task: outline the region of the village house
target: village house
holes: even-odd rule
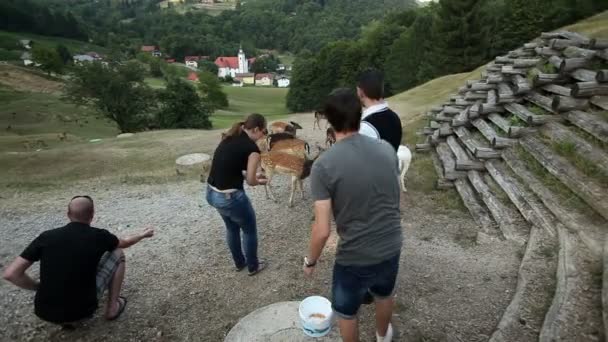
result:
[[[258,86],[271,86],[273,85],[274,75],[271,73],[260,73],[255,75],[255,85]]]
[[[24,49],[30,50],[32,46],[32,40],[27,39],[23,39],[19,41],[21,45]]]
[[[255,83],[255,74],[253,73],[237,73],[234,78],[237,82],[238,81],[242,82],[243,85],[254,85]]]
[[[73,57],[74,63],[79,64],[81,64],[85,62],[94,62],[96,59],[91,56],[87,54],[81,54],[79,55],[74,55]]]
[[[208,56],[185,56],[185,61],[183,62],[187,65],[186,66],[194,68],[198,68],[198,63],[201,61],[206,60],[210,57]]]
[[[283,76],[277,79],[277,86],[280,88],[284,88],[289,87],[290,83],[290,79],[286,77]]]
[[[32,58],[32,56],[30,52],[25,52],[21,55],[20,59],[23,60],[24,65],[27,66],[34,64],[34,62]]]
[[[157,57],[161,57],[162,55],[161,51],[155,46],[154,45],[150,46],[148,45],[144,45],[143,47],[142,45],[140,50],[141,52],[150,53],[152,56]]]
[[[247,59],[241,47],[237,57],[227,57],[221,56],[216,58],[215,63],[218,68],[218,78],[224,78],[227,76],[231,76],[232,78],[236,78],[238,74],[249,74],[249,67],[255,62],[255,58]],[[250,83],[253,84],[254,82]]]
[[[190,81],[195,82],[199,82],[199,79],[197,74],[195,73],[197,72],[190,72],[187,78]]]

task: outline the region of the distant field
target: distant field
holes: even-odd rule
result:
[[[34,44],[39,44],[46,47],[53,48],[58,44],[63,44],[73,53],[83,53],[92,51],[100,53],[105,53],[106,49],[97,45],[82,41],[75,40],[58,37],[44,36],[28,33],[1,31],[0,29],[0,38],[11,37],[17,41],[23,39],[29,39],[34,41]]]
[[[283,88],[239,87],[224,86],[224,90],[227,94],[229,99],[229,108],[223,110],[219,110],[211,117],[215,128],[224,128],[228,127],[248,114],[253,113],[259,113],[264,115],[270,120],[275,120],[286,116],[289,112],[285,106],[285,98],[287,94],[287,89]]]
[[[166,86],[166,82],[165,80],[161,78],[156,78],[148,77],[144,79],[144,82],[150,86],[151,88],[158,89],[164,89]]]

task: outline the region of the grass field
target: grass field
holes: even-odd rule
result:
[[[100,53],[105,53],[106,49],[100,46],[86,42],[58,37],[44,36],[28,33],[0,31],[0,37],[2,38],[6,37],[13,38],[17,41],[23,39],[30,39],[36,44],[50,48],[55,48],[56,45],[61,44],[65,45],[72,53],[83,53],[92,51]]]
[[[285,106],[285,99],[288,90],[284,88],[246,87],[240,87],[224,86],[224,90],[228,96],[229,100],[229,108],[216,111],[211,118],[215,128],[225,128],[230,126],[235,122],[242,119],[245,116],[251,113],[259,113],[264,115],[270,120],[276,120],[285,117],[289,112]]]

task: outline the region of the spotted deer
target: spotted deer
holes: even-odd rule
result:
[[[301,139],[295,138],[291,135],[287,133],[275,133],[261,139],[256,142],[261,152],[279,151],[298,156],[302,158],[307,158],[310,154],[310,147],[308,143]]]
[[[309,159],[303,158],[281,151],[269,151],[261,154],[261,166],[265,173],[267,179],[267,183],[265,186],[266,197],[271,199],[276,202],[276,199],[271,189],[271,182],[274,175],[278,173],[286,174],[291,176],[291,191],[289,201],[289,207],[293,207],[294,195],[297,187],[299,186],[302,198],[304,199],[303,180],[309,176],[315,159]]]
[[[325,142],[326,148],[331,146],[336,143],[336,137],[335,130],[332,128],[334,127],[328,127],[326,131],[326,140]]]
[[[302,129],[302,126],[295,122],[291,121],[288,123],[278,121],[280,122],[275,122],[270,125],[270,132],[271,134],[278,133],[289,133],[293,135],[295,138],[296,134],[296,130],[298,129]]]

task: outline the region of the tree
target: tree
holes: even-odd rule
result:
[[[74,68],[69,82],[66,87],[66,99],[80,105],[85,104],[92,105],[102,114],[116,123],[122,132],[135,132],[150,126],[155,119],[148,111],[155,106],[155,94],[144,82],[145,69],[138,62],[130,62],[123,65],[115,64],[104,66],[99,61],[78,66]]]
[[[200,60],[198,64],[198,69],[200,70],[209,72],[215,75],[219,74],[218,73],[218,69],[217,65],[213,62],[206,60]]]
[[[158,58],[153,58],[149,63],[150,75],[153,77],[162,77],[163,75],[162,66],[163,62]]]
[[[177,78],[172,78],[168,83],[166,89],[159,94],[160,106],[158,121],[161,128],[201,128],[208,129],[212,127],[210,119],[211,109],[202,102],[194,87],[182,80]]]
[[[318,101],[318,93],[313,85],[318,75],[316,72],[316,59],[309,53],[304,53],[295,60],[293,69],[290,87],[287,96],[286,104],[289,109],[294,112],[301,112],[317,108],[319,104]]]
[[[487,48],[482,34],[480,12],[484,0],[440,0],[438,11],[438,33],[437,38],[438,52],[436,58],[437,63],[442,74],[455,73],[470,70],[480,65],[484,61],[485,56],[484,52]]]
[[[207,71],[203,71],[198,73],[199,81],[198,87],[201,94],[206,103],[213,109],[222,108],[226,108],[229,104],[228,100],[227,95],[223,92],[221,84],[218,79],[216,75],[211,73]]]
[[[54,72],[55,73],[61,73],[63,69],[63,63],[59,54],[55,50],[46,48],[41,46],[34,46],[32,49],[32,56],[35,63],[40,64],[40,68],[45,71],[49,75]]]
[[[56,47],[56,51],[64,65],[70,64],[73,62],[73,58],[71,53],[68,48],[64,45],[59,43]]]
[[[275,72],[279,64],[277,59],[272,55],[267,56],[263,56],[256,59],[252,66],[252,72],[257,73],[264,73]]]

